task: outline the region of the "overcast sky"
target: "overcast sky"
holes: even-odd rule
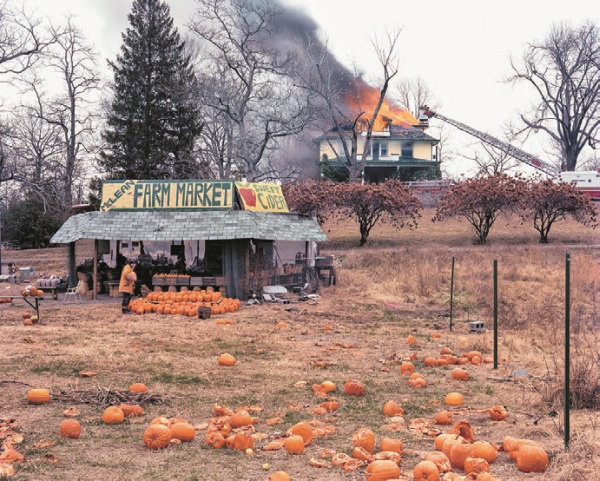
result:
[[[502,80],[510,74],[509,58],[519,59],[527,42],[545,37],[553,23],[564,21],[578,24],[585,20],[600,21],[598,2],[589,0],[506,0],[497,2],[466,0],[430,0],[426,2],[399,0],[280,0],[283,5],[298,9],[318,25],[320,33],[340,61],[349,66],[355,63],[362,68],[375,86],[380,70],[370,41],[379,30],[401,28],[401,74],[405,77],[420,77],[424,79],[437,99],[442,114],[502,138],[502,124],[515,117],[518,111],[526,108],[532,98],[529,90],[511,87]],[[104,68],[106,58],[114,59],[121,44],[121,34],[127,25],[127,15],[131,8],[132,0],[23,0],[26,6],[55,19],[70,13],[98,51]],[[187,33],[185,25],[194,10],[195,0],[167,0],[172,14],[182,33]],[[535,140],[528,144],[535,154],[542,155]]]

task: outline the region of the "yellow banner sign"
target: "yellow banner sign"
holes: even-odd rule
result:
[[[102,195],[101,210],[159,210],[163,209],[186,210],[210,209],[219,210],[233,208],[234,184],[231,180],[168,180],[163,181],[153,180],[126,180],[124,181],[102,181]]]
[[[248,210],[270,212],[290,212],[282,192],[281,186],[275,184],[261,183],[235,182],[236,189],[244,210]]]

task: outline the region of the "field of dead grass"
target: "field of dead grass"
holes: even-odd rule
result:
[[[14,420],[24,441],[15,446],[24,456],[11,480],[74,479],[260,481],[276,470],[286,470],[293,480],[365,480],[363,467],[349,473],[327,461],[324,468],[311,467],[308,463],[325,449],[351,454],[353,433],[359,428],[371,428],[378,442],[383,436],[403,439],[402,479],[412,479],[412,468],[427,453],[434,450],[432,433],[449,429],[432,423],[434,414],[444,408],[453,412],[455,420],[468,420],[474,428],[475,438],[500,444],[507,435],[537,440],[550,454],[550,464],[545,474],[522,474],[504,452],[490,468],[504,481],[525,479],[567,481],[594,479],[600,448],[598,432],[598,342],[600,279],[600,255],[597,232],[571,223],[557,225],[549,246],[538,245],[535,230],[515,222],[497,222],[487,246],[474,246],[469,228],[458,221],[433,225],[426,217],[415,232],[376,228],[365,248],[357,249],[357,226],[325,225],[330,241],[321,250],[337,255],[337,285],[321,289],[318,301],[242,306],[240,311],[203,320],[183,316],[121,315],[118,298],[67,306],[58,301],[43,300],[41,324],[24,326],[21,319],[22,304],[0,304],[0,418]],[[259,422],[254,425],[255,447],[253,454],[227,449],[212,449],[203,442],[214,404],[237,408],[254,405]],[[564,452],[561,388],[563,367],[564,252],[571,252],[572,388],[582,392],[581,408],[571,412],[571,450]],[[422,363],[426,355],[438,357],[442,346],[459,353],[479,349],[486,358],[493,354],[492,317],[493,295],[492,260],[498,260],[499,336],[499,370],[488,364],[466,366],[471,376],[467,382],[452,380],[449,366],[427,367]],[[141,435],[151,420],[159,416],[187,418],[196,427],[197,439],[156,452],[144,448]],[[104,425],[99,418],[116,393],[126,397],[129,384],[145,382],[151,396],[130,398],[141,401],[146,416],[116,425]],[[330,427],[333,432],[315,439],[300,456],[260,449],[269,441],[283,436],[290,425],[307,420],[315,427]],[[61,248],[34,252],[3,251],[3,257],[21,259],[40,273],[63,269],[66,252]],[[319,416],[312,411],[325,399],[315,396],[311,385],[330,379],[338,387],[332,394],[341,404],[337,411]],[[78,440],[60,438],[58,432],[65,408],[79,408],[83,434]],[[428,385],[420,390],[407,386],[398,369],[402,359],[410,357]],[[32,386],[51,389],[53,400],[45,405],[28,405],[25,394]],[[363,397],[345,396],[342,385],[350,378],[362,380],[367,388]],[[391,398],[405,409],[404,417],[391,419],[382,413],[383,403]],[[510,414],[506,421],[491,422],[485,410],[495,404],[504,405]],[[450,409],[442,403],[445,393],[459,390],[465,397],[465,405]],[[449,331],[450,265],[455,258],[453,331]],[[227,351],[238,359],[234,367],[219,367],[216,356]],[[489,330],[483,334],[468,334],[468,321],[483,320]],[[527,369],[529,377],[513,380],[514,369]],[[218,318],[232,319],[233,325],[216,325]],[[79,377],[81,370],[95,371],[95,377]],[[410,346],[404,341],[411,333],[418,341]]]

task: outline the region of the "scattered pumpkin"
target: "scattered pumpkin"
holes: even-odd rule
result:
[[[429,460],[425,460],[420,462],[414,467],[413,472],[413,476],[415,481],[438,481],[440,474],[438,469],[435,463]]]
[[[469,457],[465,459],[464,466],[464,470],[466,474],[477,474],[485,472],[489,473],[491,471],[488,463],[485,459],[476,457]]]
[[[449,459],[443,452],[439,451],[432,451],[426,455],[424,459],[430,461],[434,463],[438,469],[439,473],[442,474],[451,471],[452,467]]]
[[[403,440],[396,438],[388,438],[386,437],[381,439],[380,444],[380,451],[388,451],[395,452],[402,455],[403,449]]]
[[[405,414],[405,410],[394,401],[393,400],[389,400],[384,403],[383,410],[384,415],[392,417],[395,416],[400,416]]]
[[[436,412],[434,419],[436,424],[445,425],[449,425],[452,423],[453,419],[453,414],[448,411],[444,410],[437,413]]]
[[[245,410],[241,410],[231,415],[228,421],[229,424],[233,429],[251,425],[255,423],[258,420],[254,418]]]
[[[504,407],[500,405],[495,405],[488,409],[488,411],[489,417],[493,420],[497,421],[504,420],[508,415],[508,413]]]
[[[129,417],[142,416],[145,414],[144,410],[141,406],[137,405],[136,405],[121,404],[117,407],[123,411],[125,417]]]
[[[464,400],[464,396],[461,394],[457,392],[451,392],[446,395],[444,400],[447,405],[454,406],[458,406],[463,404]]]
[[[353,435],[352,442],[354,447],[359,446],[365,449],[367,452],[372,453],[374,449],[375,445],[375,437],[374,432],[367,428],[361,428],[357,430]]]
[[[334,383],[330,381],[323,381],[320,385],[323,391],[323,392],[327,393],[335,391],[336,387],[335,383]]]
[[[465,470],[465,463],[466,459],[473,456],[473,448],[472,444],[460,442],[456,442],[452,444],[449,458],[452,466],[458,469]]]
[[[50,391],[46,389],[33,389],[27,392],[27,396],[28,402],[32,404],[47,404],[50,400]]]
[[[411,345],[416,343],[416,337],[412,335],[408,335],[405,340],[406,344]]]
[[[226,353],[222,354],[218,357],[218,364],[222,366],[231,366],[235,365],[236,361],[235,357],[230,354]]]
[[[107,424],[118,424],[123,422],[125,416],[122,410],[116,406],[108,406],[104,411],[101,417],[102,421]]]
[[[157,424],[152,424],[146,428],[143,435],[143,439],[144,443],[149,449],[156,450],[162,449],[168,446],[172,438],[171,429],[165,425],[156,423]]]
[[[289,474],[284,471],[279,471],[272,473],[267,479],[267,481],[291,481]]]
[[[194,427],[190,423],[184,422],[177,422],[171,425],[172,438],[179,440],[183,442],[192,442],[196,435]]]
[[[366,481],[385,481],[399,478],[401,472],[399,466],[394,462],[390,460],[375,460],[367,466],[365,471]]]
[[[80,437],[82,429],[81,430],[81,425],[78,420],[72,419],[67,419],[61,423],[59,431],[61,437],[65,437],[73,439],[77,439]]]
[[[304,451],[304,439],[299,435],[291,435],[285,439],[284,444],[284,448],[288,453],[293,454],[302,454]]]
[[[460,368],[454,368],[451,373],[451,377],[456,380],[465,381],[466,381],[470,378],[470,374],[469,373],[466,369]]]
[[[448,432],[451,434],[455,434],[459,435],[463,438],[468,442],[474,442],[474,433],[469,421],[459,420],[452,427]]]
[[[247,434],[243,432],[238,432],[226,438],[226,446],[232,449],[240,451],[244,451],[254,448],[254,441],[251,435]]]
[[[497,450],[495,446],[490,443],[486,441],[477,441],[473,443],[474,453],[474,457],[484,459],[490,464],[495,463],[497,456]]]
[[[517,466],[519,470],[526,473],[533,472],[543,472],[546,470],[548,463],[548,455],[544,449],[537,445],[528,445],[526,444],[521,446],[518,450],[516,458]]]
[[[225,438],[219,431],[214,431],[207,434],[205,438],[205,443],[211,447],[218,449],[222,448],[226,442]]]
[[[311,426],[308,422],[301,422],[296,424],[290,428],[288,434],[293,435],[297,435],[302,436],[305,446],[309,446],[313,439],[313,430]]]
[[[345,395],[354,396],[361,396],[364,394],[365,388],[364,384],[358,380],[351,379],[345,382],[344,389]]]
[[[413,363],[408,361],[404,361],[400,366],[400,370],[401,374],[405,376],[409,376],[414,373],[415,368]]]
[[[142,383],[134,383],[129,387],[129,391],[132,393],[144,393],[148,392],[148,388]]]

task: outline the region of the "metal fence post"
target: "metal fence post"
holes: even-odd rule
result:
[[[565,348],[565,360],[564,383],[564,441],[565,449],[567,452],[569,448],[570,432],[570,253],[567,251],[565,262]]]
[[[493,359],[494,369],[498,369],[498,269],[497,260],[494,258],[493,265],[493,320],[494,324],[493,345],[494,352]]]
[[[450,299],[450,331],[454,330],[453,329],[453,302],[454,280],[454,273],[455,257],[453,255],[452,259],[451,274]]]

